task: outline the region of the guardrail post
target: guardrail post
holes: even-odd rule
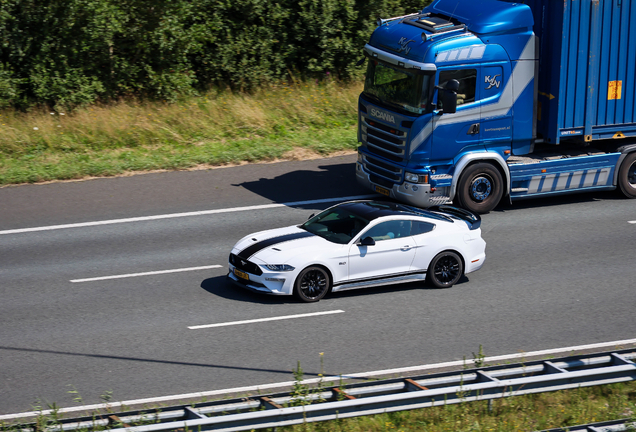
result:
[[[269,398],[265,396],[263,396],[258,398],[261,402],[261,406],[263,406],[266,410],[271,409],[283,409],[283,406],[280,405],[275,402]]]
[[[348,394],[344,391],[339,388],[335,387],[331,389],[332,395],[330,399],[330,400],[335,401],[347,399],[348,400],[353,400],[357,399],[355,397]]]
[[[549,374],[556,373],[561,373],[568,372],[568,371],[564,369],[557,366],[551,362],[550,361],[546,361],[544,362],[545,368],[545,372]]]
[[[419,384],[415,381],[412,379],[408,378],[404,380],[405,384],[405,389],[408,391],[414,391],[429,390],[428,388]]]

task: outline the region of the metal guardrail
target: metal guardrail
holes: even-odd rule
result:
[[[400,378],[346,385],[346,387],[317,388],[305,396],[299,397],[289,393],[274,394],[140,411],[100,414],[89,417],[65,419],[46,427],[46,431],[62,431],[108,429],[112,432],[158,432],[184,430],[238,431],[286,426],[308,422],[324,421],[458,403],[506,397],[636,380],[636,349],[625,350],[569,357],[547,361],[533,361],[521,364],[493,366],[419,376],[405,379]],[[43,431],[34,424],[21,425],[23,431]]]

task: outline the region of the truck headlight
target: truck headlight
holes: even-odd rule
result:
[[[428,183],[428,175],[423,175],[407,172],[405,174],[405,179],[407,182],[420,184],[427,183]]]

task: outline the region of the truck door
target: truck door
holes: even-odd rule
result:
[[[481,122],[480,129],[482,142],[486,148],[492,148],[496,147],[501,150],[507,149],[511,149],[512,133],[512,100],[513,92],[512,86],[504,93],[504,89],[510,77],[510,65],[507,61],[499,64],[486,64],[482,66],[482,74],[483,78],[478,86],[481,87]],[[530,116],[528,121],[532,122],[532,116]]]
[[[467,65],[465,66],[453,66],[439,69],[437,85],[444,87],[449,80],[454,79],[459,82],[459,88],[457,92],[457,112],[452,114],[444,114],[441,99],[437,91],[437,107],[439,114],[434,116],[433,121],[434,132],[433,136],[432,159],[439,163],[445,160],[449,162],[465,148],[478,146],[480,142],[480,123],[481,119],[479,86],[476,85],[480,80],[480,67],[476,65]]]

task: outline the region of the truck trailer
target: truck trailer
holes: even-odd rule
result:
[[[424,208],[451,202],[477,213],[487,213],[501,201],[589,191],[619,189],[627,198],[636,198],[636,40],[636,4],[630,0],[528,0],[515,2],[503,0],[435,0],[418,13],[379,21],[364,50],[367,65],[364,88],[359,98],[357,180],[366,187],[397,200]]]

